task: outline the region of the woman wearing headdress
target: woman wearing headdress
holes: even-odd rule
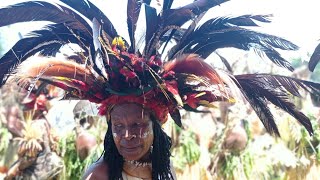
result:
[[[200,24],[208,10],[229,0],[199,0],[178,8],[172,8],[173,0],[163,0],[160,13],[151,5],[151,1],[127,0],[127,25],[129,38],[124,40],[117,32],[110,20],[101,10],[88,0],[73,1],[69,0],[51,1],[37,1],[29,1],[0,9],[0,26],[21,22],[38,21],[49,21],[53,23],[39,30],[34,31],[26,37],[18,41],[0,60],[0,76],[3,85],[9,77],[25,88],[31,90],[35,81],[43,81],[64,89],[66,93],[65,98],[87,99],[100,105],[100,114],[107,117],[109,126],[105,137],[103,158],[91,166],[83,177],[89,179],[174,179],[175,175],[170,162],[170,138],[162,131],[161,126],[171,117],[177,125],[182,126],[179,110],[183,109],[188,111],[201,112],[201,107],[213,107],[212,103],[217,101],[238,102],[242,100],[250,104],[270,134],[280,135],[273,116],[267,104],[271,103],[285,111],[295,118],[312,134],[313,130],[309,119],[289,101],[288,96],[300,96],[299,89],[303,89],[312,94],[320,94],[320,84],[286,76],[267,74],[244,74],[232,75],[232,70],[226,59],[220,56],[229,72],[218,69],[203,61],[218,48],[232,47],[244,50],[254,49],[260,55],[264,55],[277,65],[292,71],[293,67],[274,49],[291,50],[299,49],[296,45],[284,39],[275,36],[257,32],[246,28],[258,26],[256,22],[269,22],[269,16],[261,15],[246,15],[234,17],[212,17]],[[62,46],[72,43],[76,44],[83,50],[75,56],[59,59],[54,56]],[[189,26],[181,26],[188,22]]]

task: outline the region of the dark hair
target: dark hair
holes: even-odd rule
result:
[[[170,154],[171,142],[171,138],[162,130],[161,126],[157,120],[151,115],[151,119],[153,123],[153,134],[154,132],[153,149],[151,154],[152,168],[152,180],[165,180],[174,179],[171,171],[170,160],[171,152]],[[109,120],[107,134],[106,132],[104,143],[104,153],[103,157],[105,162],[109,165],[108,168],[109,180],[117,180],[122,179],[122,172],[124,160],[122,156],[119,153],[113,140],[111,124],[111,120]]]

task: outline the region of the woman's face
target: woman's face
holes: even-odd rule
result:
[[[114,141],[117,148],[120,154],[127,160],[142,160],[148,158],[150,148],[153,142],[154,135],[153,134],[152,122],[150,118],[150,112],[144,109],[140,106],[131,102],[130,104],[123,104],[115,106],[111,112],[111,120],[113,136]]]

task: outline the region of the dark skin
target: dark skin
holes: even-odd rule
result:
[[[99,160],[91,165],[90,166],[86,171],[84,174],[82,179],[85,180],[109,180],[108,167],[108,166],[104,161],[103,163],[103,158],[100,158]],[[174,169],[172,164],[171,163],[172,174],[174,177],[174,179],[177,179],[176,176]],[[142,178],[145,179],[152,179],[151,177],[149,178]],[[137,168],[132,168],[135,169]],[[136,169],[135,171],[137,171]],[[139,169],[138,171],[140,171]],[[132,173],[131,175],[133,175]],[[137,175],[136,177],[138,177]]]
[[[153,142],[153,135],[152,122],[150,118],[150,112],[144,109],[139,105],[131,103],[129,104],[123,104],[115,106],[111,112],[111,118],[113,137],[116,146],[120,154],[127,160],[135,160],[141,162],[151,162],[150,155],[150,148]],[[100,160],[90,166],[85,173],[82,179],[96,179],[94,180],[104,179],[102,180],[108,179],[108,166],[101,157]],[[152,179],[152,171],[151,166],[138,167],[125,161],[123,169],[128,175],[145,179]]]
[[[87,180],[109,180],[108,167],[108,166],[104,161],[103,163],[103,158],[100,158],[98,161],[90,165],[90,166],[86,171],[84,174],[82,179]]]

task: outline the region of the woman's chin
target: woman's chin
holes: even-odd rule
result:
[[[130,160],[138,160],[143,156],[142,151],[143,150],[139,147],[135,148],[121,148],[121,155],[125,158],[123,159]]]

